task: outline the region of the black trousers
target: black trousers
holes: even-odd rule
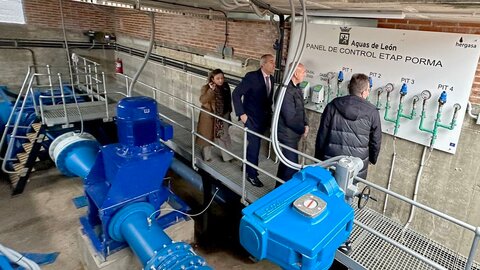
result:
[[[286,181],[290,180],[295,173],[299,171],[291,168],[280,162],[278,168],[277,173],[277,177],[285,181]],[[282,152],[287,159],[295,163],[298,163],[298,154],[284,148],[282,148]],[[280,143],[281,143],[294,149],[298,149],[298,141],[296,142],[291,142],[283,141],[279,138]],[[281,184],[278,182],[276,182],[276,187],[277,187]]]
[[[247,160],[251,163],[257,166],[258,166],[260,148],[261,146],[261,138],[253,134],[249,133],[247,135],[248,144],[247,147]],[[256,169],[252,167],[247,165],[246,170],[248,177],[257,177],[258,173]],[[266,129],[264,128],[258,128],[248,124],[248,120],[246,126],[251,130],[255,132],[263,135],[266,131]]]

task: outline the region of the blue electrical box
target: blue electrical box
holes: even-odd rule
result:
[[[242,211],[244,215],[240,224],[240,241],[244,248],[258,260],[266,259],[275,263],[284,269],[328,269],[333,262],[336,250],[348,239],[353,227],[354,212],[351,206],[345,202],[344,195],[330,172],[320,167],[307,167],[298,173],[289,181],[253,203]]]

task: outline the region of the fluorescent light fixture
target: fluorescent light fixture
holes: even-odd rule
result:
[[[217,56],[204,55],[204,58],[207,60],[215,61],[215,62],[229,65],[231,66],[242,67],[242,62],[238,60],[230,59],[224,59],[216,57]]]
[[[337,17],[360,18],[376,18],[397,19],[404,19],[405,15],[403,11],[387,11],[365,10],[317,10],[315,11],[307,11],[308,16],[331,17]]]

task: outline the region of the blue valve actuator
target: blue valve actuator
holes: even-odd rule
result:
[[[344,76],[343,71],[339,71],[338,76],[338,82],[343,82],[344,78]]]
[[[442,104],[445,104],[447,101],[447,95],[446,91],[443,91],[440,96],[438,102]]]
[[[407,94],[408,90],[407,86],[404,82],[403,84],[400,91],[400,95],[405,96]]]
[[[368,79],[369,77],[369,88],[372,88],[373,84],[372,77],[369,76]]]

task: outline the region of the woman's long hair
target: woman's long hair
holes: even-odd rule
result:
[[[207,81],[207,83],[213,82],[214,75],[215,76],[219,74],[223,74],[224,76],[224,72],[220,69],[216,69],[212,70],[209,74]]]

